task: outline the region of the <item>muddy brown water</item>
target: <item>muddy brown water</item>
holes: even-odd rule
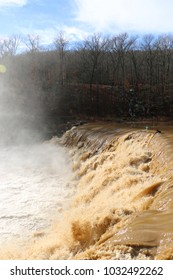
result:
[[[31,238],[23,240],[24,252],[17,243],[12,241],[2,248],[0,254],[0,258],[43,259],[173,259],[173,152],[173,129],[171,124],[123,124],[98,122],[75,127],[64,134],[60,141],[55,138],[50,141],[59,149],[63,146],[69,154],[75,178],[73,184],[70,178],[68,188],[62,184],[71,168],[63,169],[62,178],[56,176],[59,170],[54,168],[52,182],[46,181],[47,167],[36,168],[42,178],[42,183],[47,190],[45,196],[41,198],[44,203],[48,202],[47,209],[40,208],[41,216],[37,216],[38,225],[33,229],[38,230]],[[67,202],[68,206],[62,210],[60,216],[55,202],[64,204]],[[41,186],[37,181],[36,185],[38,190],[31,193],[39,193]],[[62,190],[58,190],[58,180],[62,180],[61,184]],[[39,229],[39,220],[45,218]],[[33,177],[28,173],[29,180]],[[33,168],[26,166],[33,172]],[[10,227],[7,232],[13,231]],[[52,207],[50,214],[48,208]],[[53,183],[53,188],[48,186]],[[53,195],[57,193],[59,198]],[[56,163],[56,156],[53,161]],[[11,197],[15,196],[11,192]],[[27,215],[32,215],[27,211]],[[68,198],[65,203],[66,195]],[[49,218],[53,215],[54,219]]]

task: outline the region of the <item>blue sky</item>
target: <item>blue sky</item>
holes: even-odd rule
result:
[[[39,35],[43,43],[51,43],[61,29],[65,31],[67,37],[71,40],[80,40],[91,34],[98,32],[105,34],[115,34],[127,31],[127,32],[140,34],[147,33],[173,33],[173,18],[172,14],[173,10],[173,0],[0,0],[0,40],[10,35],[17,34],[27,35],[25,34],[34,34]]]

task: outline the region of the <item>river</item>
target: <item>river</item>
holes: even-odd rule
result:
[[[129,259],[173,259],[173,224],[172,220],[173,212],[173,158],[172,154],[173,146],[173,132],[172,125],[168,126],[160,124],[127,124],[107,122],[97,122],[74,127],[65,133],[60,141],[55,137],[51,140],[38,145],[28,146],[6,147],[1,150],[1,166],[0,170],[1,182],[1,240],[7,244],[1,247],[0,257],[4,259],[8,258],[15,259]],[[22,250],[20,243],[22,239]]]

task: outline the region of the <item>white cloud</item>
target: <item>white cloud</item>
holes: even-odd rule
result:
[[[28,34],[35,35],[35,36],[38,35],[40,39],[40,42],[42,46],[46,46],[53,43],[60,31],[63,31],[64,33],[65,39],[66,37],[71,43],[82,40],[89,35],[89,33],[79,28],[72,26],[61,25],[57,26],[54,25],[54,26],[47,28],[42,29],[32,28],[22,28],[20,29],[20,33],[24,35],[22,36],[27,36]]]
[[[66,36],[69,41],[78,41],[82,40],[90,34],[86,31],[84,31],[84,30],[77,27],[71,26],[63,26],[62,30],[64,31]]]
[[[27,0],[0,0],[0,7],[15,6],[15,5],[20,6],[22,6],[26,4],[27,2]]]
[[[74,0],[76,5],[76,20],[82,23],[86,24],[94,29],[94,31],[105,32],[105,31],[110,32],[126,31],[145,32],[172,32],[173,20],[172,14],[173,6],[173,0]]]

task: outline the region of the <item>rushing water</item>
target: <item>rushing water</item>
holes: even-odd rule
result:
[[[148,126],[139,124],[138,128],[121,126],[112,124],[108,125],[100,124],[96,125],[87,125],[75,130],[69,132],[71,137],[67,137],[65,141],[68,145],[73,145],[73,142],[78,144],[79,147],[83,146],[88,152],[87,157],[80,157],[87,160],[82,164],[79,173],[80,178],[78,188],[78,192],[75,199],[76,205],[81,207],[81,201],[85,206],[85,213],[83,213],[83,219],[85,216],[85,228],[80,220],[74,227],[74,237],[79,241],[88,243],[88,249],[83,253],[79,254],[79,258],[136,258],[140,258],[173,259],[173,223],[172,219],[173,215],[173,157],[172,153],[173,145],[173,133],[172,126]],[[91,228],[88,231],[89,239],[84,234],[83,241],[79,233],[82,229],[87,232],[86,228]],[[98,242],[92,245],[91,237],[94,233]]]
[[[19,248],[1,248],[0,257],[5,258],[62,259],[173,259],[173,224],[172,220],[173,214],[173,132],[172,127],[139,124],[125,125],[113,123],[93,123],[73,128],[64,134],[60,143],[68,147],[75,177],[75,194],[73,185],[66,186],[66,181],[70,182],[71,174],[67,150],[60,147],[55,138],[49,142],[27,148],[23,146],[11,148],[3,148],[1,152],[1,166],[0,170],[1,182],[1,240],[10,240],[10,236],[19,236],[26,239],[35,231],[42,231],[42,235],[36,235],[28,241],[24,242],[22,252]]]
[[[44,142],[46,143],[32,145],[6,146],[7,147],[1,146],[0,151],[0,243],[9,242],[10,239],[15,237],[26,238],[30,237],[34,232],[43,230],[50,225],[57,215],[62,209],[67,202],[70,195],[66,184],[70,179],[71,172],[69,160],[67,154],[63,148],[50,142]]]

